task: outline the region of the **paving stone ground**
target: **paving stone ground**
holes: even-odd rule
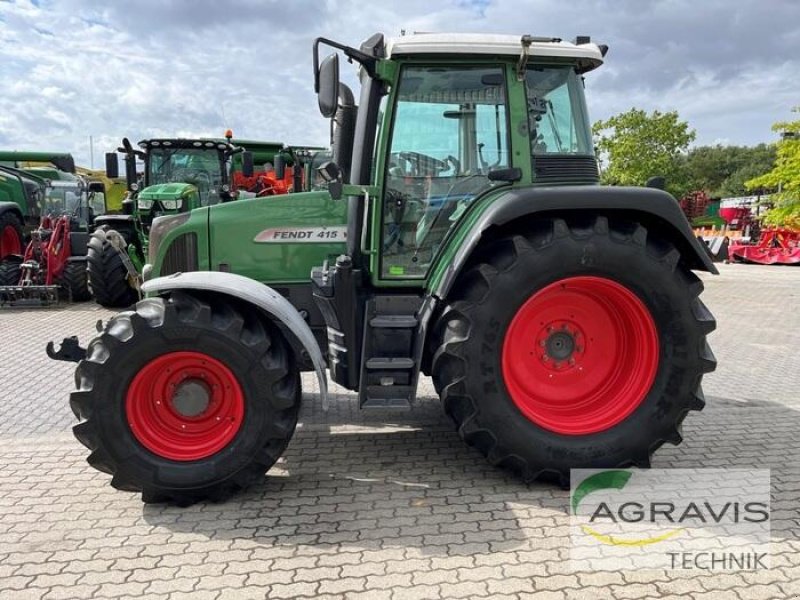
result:
[[[223,504],[199,504],[186,509],[142,504],[137,495],[112,490],[108,476],[87,467],[85,450],[69,433],[74,420],[67,404],[74,367],[45,359],[45,341],[75,333],[86,343],[96,322],[112,314],[89,303],[56,310],[0,310],[0,534],[0,595],[1,599],[112,598],[192,599],[263,598],[534,598],[543,600],[619,598],[775,599],[800,597],[800,268],[723,265],[721,277],[706,276],[705,300],[718,318],[718,330],[710,337],[720,368],[706,379],[707,408],[686,420],[682,446],[661,448],[653,466],[770,468],[772,473],[772,568],[767,571],[709,575],[688,571],[571,572],[569,565],[568,493],[545,484],[522,485],[462,444],[441,412],[430,382],[423,380],[418,404],[410,411],[357,411],[355,395],[335,388],[330,411],[322,412],[313,377],[304,377],[304,405],[299,428],[283,459],[257,486]]]

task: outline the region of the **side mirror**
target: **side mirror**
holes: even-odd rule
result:
[[[107,177],[113,179],[119,177],[119,172],[118,157],[116,153],[105,153],[105,169]]]
[[[339,87],[339,63],[337,54],[332,54],[323,60],[319,68],[319,82],[318,101],[319,109],[323,117],[328,118],[333,118],[336,113],[338,107]]]
[[[254,157],[252,152],[246,150],[241,153],[242,165],[242,175],[245,177],[252,177],[254,173]]]
[[[99,181],[93,181],[88,183],[88,191],[91,193],[105,193],[105,187],[103,183]]]
[[[281,180],[285,177],[285,173],[286,163],[284,156],[279,153],[274,156],[274,167],[275,175],[276,179]]]
[[[665,190],[665,186],[666,182],[664,176],[654,176],[649,178],[646,182],[645,187],[658,189]]]

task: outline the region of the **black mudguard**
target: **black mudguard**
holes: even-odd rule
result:
[[[564,186],[558,187],[523,188],[509,190],[494,201],[474,225],[433,294],[440,298],[444,298],[484,234],[493,227],[501,227],[521,218],[581,212],[633,218],[652,231],[656,231],[675,245],[687,265],[692,269],[719,274],[709,255],[695,236],[677,201],[669,194],[659,189],[635,187],[588,186]]]
[[[0,202],[0,215],[4,214],[8,212],[12,212],[16,214],[19,218],[21,223],[24,222],[24,217],[22,211],[20,207],[17,203],[4,201],[5,202]]]

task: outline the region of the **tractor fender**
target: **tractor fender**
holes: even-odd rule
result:
[[[15,213],[19,218],[21,222],[24,222],[24,217],[21,209],[19,205],[14,202],[10,202],[4,201],[0,203],[0,215],[10,212]]]
[[[254,280],[233,273],[200,271],[196,272],[179,273],[150,280],[142,284],[142,291],[147,294],[158,294],[175,290],[197,290],[213,292],[247,302],[277,320],[292,339],[287,340],[296,352],[304,351],[312,363],[318,379],[323,408],[327,408],[327,379],[325,371],[325,362],[320,348],[310,328],[301,315],[289,301],[275,290]]]
[[[504,226],[520,218],[553,215],[565,215],[578,212],[626,216],[635,218],[673,243],[690,268],[718,274],[718,270],[693,233],[690,226],[677,201],[669,193],[653,188],[601,186],[561,186],[511,189],[494,198],[475,221],[441,277],[433,282],[432,293],[439,298],[445,297],[485,232],[493,227]]]

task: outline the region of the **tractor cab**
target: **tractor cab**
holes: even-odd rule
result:
[[[241,150],[224,140],[199,139],[195,140],[173,139],[152,139],[139,142],[139,147],[143,150],[144,160],[143,187],[136,196],[137,209],[144,220],[150,221],[157,216],[190,210],[195,208],[213,205],[230,199],[231,193],[229,174],[231,155]]]

